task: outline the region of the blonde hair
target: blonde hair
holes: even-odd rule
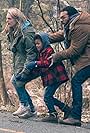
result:
[[[12,8],[9,8],[7,13],[9,13],[12,17],[12,18],[16,20],[17,24],[17,28],[18,27],[27,19],[25,15],[18,9],[14,7],[10,7]],[[4,30],[1,32],[6,32],[6,34],[9,30],[8,24],[6,23]]]

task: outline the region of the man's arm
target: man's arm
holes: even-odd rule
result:
[[[85,30],[83,26],[83,28],[79,25],[80,26],[76,27],[77,28],[73,30],[71,34],[71,43],[69,48],[65,50],[58,52],[53,55],[53,59],[54,61],[67,59],[72,58],[76,58],[76,57],[81,55],[84,51],[86,46],[86,44],[88,40],[88,34]]]
[[[49,38],[50,42],[50,43],[54,43],[63,41],[64,39],[64,32],[65,31],[61,30],[53,33],[48,33]]]

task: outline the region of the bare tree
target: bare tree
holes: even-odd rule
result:
[[[54,31],[50,25],[46,20],[44,16],[44,14],[42,8],[40,4],[40,2],[41,1],[37,0],[39,9],[40,9],[41,15],[42,18],[45,23],[50,29],[53,33]]]
[[[9,4],[9,7],[13,7],[15,5],[15,1],[17,0],[7,0]]]
[[[3,105],[4,105],[8,104],[9,100],[11,104],[11,102],[8,96],[5,83],[3,74],[3,70],[2,59],[2,49],[1,45],[2,39],[1,40],[2,36],[0,35],[0,85],[1,95],[1,99],[3,103]],[[2,28],[2,27],[1,23],[0,24],[0,32],[1,34]],[[2,16],[0,13],[0,22],[1,22],[2,18]]]
[[[3,74],[2,62],[2,58],[1,45],[1,38],[0,41],[0,84],[1,94],[1,98],[3,102],[4,105],[6,105],[8,101],[8,97],[5,84]]]
[[[23,11],[26,16],[29,17],[29,15],[30,9],[34,1],[35,0],[25,0],[24,3],[25,6],[24,7]]]
[[[87,0],[87,10],[90,14],[90,0]]]

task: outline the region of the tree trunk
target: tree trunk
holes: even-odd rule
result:
[[[9,4],[9,7],[13,7],[15,4],[15,0],[7,0]]]
[[[34,1],[35,0],[25,0],[25,4],[24,9],[23,11],[26,16],[29,17],[30,8]]]
[[[90,0],[87,1],[88,5],[87,3],[88,6],[86,7],[89,9],[87,9],[90,14]]]
[[[5,105],[6,105],[9,100],[8,95],[7,93],[5,84],[3,75],[2,62],[2,58],[1,45],[1,39],[0,41],[0,84],[1,94],[1,98],[4,106]]]
[[[20,0],[19,7],[19,8],[22,12],[22,0]]]

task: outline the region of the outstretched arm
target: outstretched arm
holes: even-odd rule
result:
[[[73,58],[73,59],[78,57],[83,54],[84,50],[85,50],[86,44],[88,40],[88,34],[85,30],[87,29],[83,28],[83,30],[81,26],[77,26],[76,29],[73,30],[71,34],[71,43],[69,48],[60,52],[58,52],[52,55],[52,58],[55,63],[57,60],[62,60],[66,59]]]
[[[64,39],[64,32],[65,31],[61,30],[53,33],[48,33],[49,38],[50,42],[50,43],[54,43],[63,41]]]

